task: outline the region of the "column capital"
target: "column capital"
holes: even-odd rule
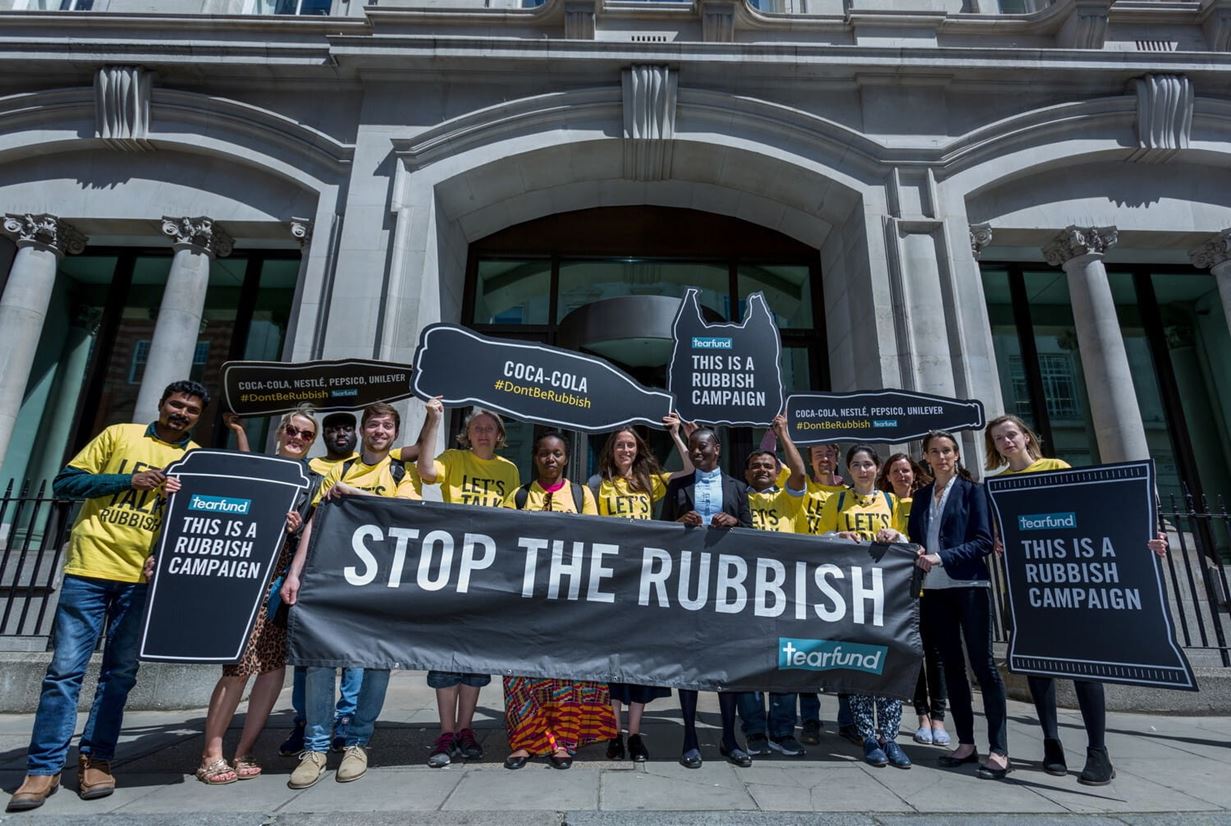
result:
[[[88,238],[71,224],[51,214],[5,214],[3,226],[4,233],[12,237],[19,248],[31,246],[49,250],[62,257],[66,254],[79,254],[84,250]]]
[[[173,239],[173,247],[177,249],[187,248],[212,256],[224,257],[229,256],[233,248],[233,240],[229,234],[210,218],[202,216],[194,217],[172,217],[164,216],[162,220],[162,232]]]
[[[1055,236],[1042,250],[1048,264],[1062,267],[1070,261],[1081,256],[1101,256],[1118,241],[1118,232],[1115,226],[1101,227],[1081,227],[1070,225]]]
[[[1200,246],[1189,252],[1190,260],[1195,267],[1203,269],[1212,269],[1231,260],[1231,229],[1225,229],[1210,238]]]
[[[981,223],[979,224],[971,224],[969,227],[971,248],[973,257],[977,261],[980,259],[982,251],[991,243],[993,237],[993,233],[991,225],[987,223]]]
[[[306,247],[312,238],[313,230],[313,223],[310,219],[292,217],[290,223],[290,234],[299,242],[301,247]]]

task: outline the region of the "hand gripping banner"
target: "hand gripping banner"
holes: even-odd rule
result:
[[[1154,466],[1152,460],[991,478],[987,482],[1003,545],[1013,629],[1008,652],[1009,669],[1022,673],[1197,691],[1193,671],[1176,639],[1165,591],[1160,559],[1145,546],[1156,530]]]
[[[680,524],[485,508],[369,497],[351,497],[323,505],[317,512],[298,604],[291,612],[291,660],[298,665],[420,669],[617,682],[708,690],[836,691],[912,697],[921,659],[917,601],[910,593],[916,554],[911,546],[857,544],[808,536],[738,529],[688,528]]]

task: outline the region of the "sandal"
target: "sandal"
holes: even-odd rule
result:
[[[207,785],[224,785],[232,783],[239,779],[235,770],[221,757],[207,764],[200,766],[197,770],[195,776],[201,782]]]
[[[262,766],[250,755],[236,756],[233,762],[234,771],[238,780],[246,780],[258,777],[262,772]]]

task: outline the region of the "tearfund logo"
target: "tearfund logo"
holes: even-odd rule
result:
[[[811,670],[816,671],[849,670],[879,675],[883,673],[888,650],[886,646],[870,645],[847,642],[812,639],[778,638],[778,670]]]

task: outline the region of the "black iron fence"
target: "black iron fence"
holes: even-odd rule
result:
[[[1159,516],[1169,537],[1170,551],[1164,564],[1167,593],[1179,639],[1194,664],[1231,666],[1231,612],[1228,566],[1231,562],[1231,515],[1221,497],[1212,508],[1208,501],[1186,497],[1165,502]],[[10,479],[0,499],[0,637],[48,638],[64,550],[76,501],[55,498],[47,482],[17,486]],[[1003,564],[993,565],[994,594],[998,608],[993,618],[996,640],[1007,643],[1011,618],[1005,595]]]

